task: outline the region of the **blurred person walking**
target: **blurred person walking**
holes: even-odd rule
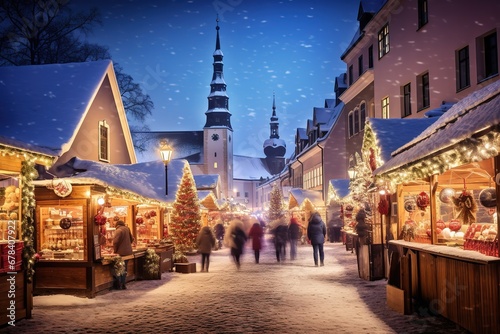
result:
[[[255,263],[259,264],[260,252],[261,248],[262,250],[262,240],[264,233],[263,234],[263,229],[260,223],[259,222],[255,222],[250,229],[249,234],[248,232],[248,237],[252,239],[252,249],[254,250],[255,262]]]
[[[244,226],[242,221],[236,219],[231,221],[227,231],[226,232],[224,240],[225,245],[230,248],[231,255],[236,265],[237,269],[239,269],[241,265],[240,260],[241,255],[243,254],[244,246],[247,240],[247,236],[244,231]]]
[[[198,248],[198,251],[201,255],[201,272],[208,272],[209,270],[210,255],[216,242],[215,237],[211,230],[209,226],[205,226],[201,228],[201,229],[196,239],[196,244]]]
[[[326,226],[318,212],[312,213],[307,229],[307,236],[309,239],[313,248],[313,257],[315,266],[318,266],[318,254],[319,258],[320,266],[324,266],[324,245],[326,233]]]
[[[222,248],[225,232],[225,228],[223,223],[222,220],[219,219],[217,223],[214,228],[215,236],[217,240],[217,247],[218,249]]]
[[[288,237],[288,229],[285,221],[285,223],[284,223],[280,221],[273,231],[274,238],[274,242],[277,262],[281,262],[285,260],[286,254],[286,244]]]
[[[288,226],[288,237],[290,244],[290,258],[291,260],[295,260],[297,256],[297,244],[300,237],[301,231],[301,227],[298,222],[297,218],[292,217]]]

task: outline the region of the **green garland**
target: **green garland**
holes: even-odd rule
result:
[[[160,269],[159,262],[160,258],[158,254],[157,255],[154,249],[147,249],[145,257],[144,266],[143,268],[145,273],[147,277],[157,277],[160,271]]]
[[[33,212],[36,203],[34,195],[34,187],[32,183],[33,179],[36,179],[38,175],[35,166],[34,159],[26,158],[22,163],[21,171],[22,185],[22,238],[24,242],[23,253],[23,265],[26,270],[26,278],[29,283],[31,283],[35,272],[34,268],[35,262],[34,235],[35,227],[34,225]]]

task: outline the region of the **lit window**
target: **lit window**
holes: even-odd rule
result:
[[[103,121],[99,121],[99,160],[109,162],[109,126],[106,122],[105,120]]]
[[[218,166],[217,162],[214,162],[213,168],[216,169],[218,168]]]
[[[385,97],[381,102],[382,118],[386,119],[389,118],[389,97]]]

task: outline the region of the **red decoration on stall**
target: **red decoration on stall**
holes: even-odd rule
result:
[[[140,225],[144,223],[144,219],[140,216],[139,216],[137,217],[136,218],[136,224]]]
[[[389,213],[389,202],[385,197],[381,197],[379,202],[378,205],[378,212],[383,215],[388,215]]]
[[[155,217],[157,215],[155,210],[151,210],[149,213],[150,217]]]
[[[107,218],[103,215],[100,213],[98,213],[95,217],[94,215],[94,220],[95,224],[100,225],[105,225],[107,221]]]
[[[418,208],[425,211],[426,207],[429,206],[430,202],[429,196],[426,192],[422,192],[417,196],[416,203],[418,207]]]

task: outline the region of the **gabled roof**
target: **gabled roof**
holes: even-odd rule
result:
[[[55,156],[61,156],[70,148],[97,93],[106,77],[110,80],[112,90],[127,144],[133,161],[135,161],[135,154],[124,109],[111,60],[102,60],[90,62],[23,66],[0,67],[0,123],[0,132],[4,137],[40,147],[48,150]]]
[[[155,200],[161,203],[172,202],[175,200],[179,184],[183,174],[184,167],[189,166],[186,160],[174,160],[169,163],[168,168],[168,195],[166,195],[165,180],[165,167],[162,161],[154,161],[132,164],[111,164],[74,158],[67,162],[75,171],[81,171],[74,175],[66,178],[60,178],[68,181],[72,184],[94,184],[109,188],[110,192],[122,193],[123,191],[144,197],[145,198]],[[51,186],[53,180],[35,180],[32,184],[46,186]]]
[[[307,134],[311,133],[311,132],[316,130],[315,124],[314,124],[313,120],[309,119],[307,121]]]
[[[400,147],[409,142],[418,136],[438,119],[438,117],[433,117],[431,118],[397,119],[397,118],[386,119],[376,118],[367,118],[365,129],[365,136],[369,135],[370,130],[373,133],[377,141],[376,147],[380,149],[380,158],[385,162],[391,159],[391,154]]]
[[[308,140],[308,138],[307,133],[305,128],[297,128],[296,134],[296,138],[299,140]]]
[[[133,132],[132,135],[134,142],[144,142],[146,150],[145,152],[137,154],[137,159],[141,162],[154,160],[160,158],[159,147],[161,141],[165,140],[173,147],[173,157],[176,159],[185,159],[191,164],[202,164],[204,159],[203,155],[204,149],[204,135],[203,131],[150,131],[146,132]]]
[[[393,154],[393,158],[374,171],[377,176],[395,170],[402,171],[403,166],[407,169],[415,166],[420,170],[422,166],[417,166],[417,162],[434,157],[439,157],[441,172],[453,167],[446,159],[459,156],[462,160],[479,161],[498,154],[500,147],[500,80],[474,92],[458,102],[435,122],[414,139],[396,150]],[[459,146],[465,146],[466,150],[460,150]],[[487,150],[489,145],[495,150]],[[485,147],[485,152],[479,150]]]
[[[334,196],[332,197],[336,197],[340,200],[345,197],[349,195],[350,189],[349,191],[350,180],[348,179],[333,179],[329,181],[330,186],[329,193],[329,197]]]
[[[259,180],[263,177],[265,179],[272,176],[269,171],[266,165],[266,159],[264,158],[251,157],[238,155],[233,155],[233,179],[242,180]]]
[[[290,194],[289,199],[289,205],[288,209],[293,209],[294,207],[298,207],[302,209],[308,204],[314,207],[321,207],[325,205],[322,196],[322,192],[318,190],[307,190],[298,188],[294,188],[289,191]]]
[[[332,110],[333,109],[326,108],[314,107],[313,110],[313,123],[315,126],[328,123],[329,119],[331,118]]]
[[[198,197],[201,205],[202,205],[209,210],[214,211],[221,210],[222,206],[219,203],[217,199],[212,191],[202,190],[203,191],[198,191]]]
[[[340,88],[347,88],[348,86],[346,80],[346,73],[343,73],[341,74],[335,78],[335,91],[336,91]]]
[[[202,174],[198,175],[193,175],[196,185],[197,189],[214,189],[217,187],[219,180],[220,176],[217,174],[209,174],[203,175],[205,174]]]

